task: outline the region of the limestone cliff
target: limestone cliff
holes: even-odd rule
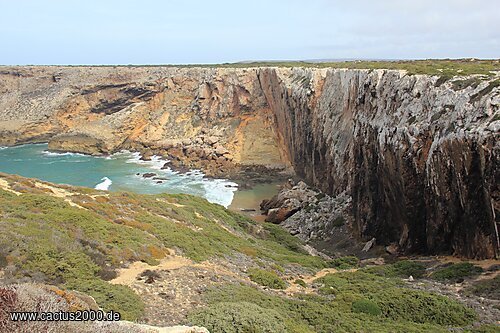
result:
[[[106,154],[124,149],[141,150],[169,156],[173,160],[182,159],[188,167],[202,167],[212,174],[230,169],[234,166],[263,166],[273,169],[285,169],[290,166],[278,144],[272,115],[258,82],[256,69],[229,70],[205,68],[137,67],[5,67],[0,72],[0,145],[9,145],[30,142],[49,142],[50,149],[95,154]]]
[[[47,141],[52,149],[76,151],[97,154],[126,149],[142,150],[146,148],[194,166],[225,172],[233,166],[262,166],[283,169],[292,164],[297,174],[309,183],[332,195],[347,193],[352,197],[351,219],[354,232],[365,240],[375,236],[380,244],[397,243],[404,252],[449,253],[478,258],[493,257],[499,254],[498,221],[500,206],[498,180],[500,88],[498,76],[456,78],[443,83],[437,76],[407,75],[405,71],[296,68],[256,68],[240,69],[222,68],[128,67],[5,67],[0,69],[0,145]]]
[[[339,194],[346,190],[352,195],[352,214],[355,232],[366,238],[375,237],[382,243],[398,242],[400,247],[408,252],[435,253],[449,253],[478,258],[492,257],[498,254],[498,226],[494,220],[500,214],[498,180],[500,176],[498,165],[499,149],[498,137],[500,125],[498,110],[500,99],[497,79],[487,80],[462,89],[457,89],[463,79],[439,85],[438,78],[422,75],[406,76],[404,72],[381,70],[313,70],[296,68],[292,70],[263,70],[258,77],[276,118],[277,127],[297,173],[305,179],[330,194]]]

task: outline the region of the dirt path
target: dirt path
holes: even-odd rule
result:
[[[8,182],[4,179],[1,179],[0,177],[0,188],[1,188],[6,191],[9,192],[13,193],[19,196],[19,195],[23,194],[21,193],[16,191],[11,189],[11,188]]]
[[[138,261],[132,263],[126,268],[119,269],[117,273],[117,277],[109,282],[113,284],[119,284],[131,286],[137,280],[137,276],[148,270],[154,271],[167,270],[175,270],[186,267],[189,267],[207,270],[211,271],[217,275],[224,275],[243,280],[243,277],[219,265],[209,262],[195,263],[191,260],[185,257],[173,254],[162,259],[158,265],[150,265],[146,263]],[[169,249],[170,253],[174,253],[174,250]]]
[[[193,265],[193,262],[191,260],[181,256],[169,255],[160,261],[160,264],[155,266],[142,262],[135,262],[130,264],[129,267],[120,269],[118,270],[117,277],[109,282],[113,284],[132,285],[136,281],[136,277],[142,273],[147,270],[155,271],[160,270],[172,270],[181,268],[187,266]]]
[[[307,284],[305,288],[295,283],[296,278],[291,276],[290,286],[284,291],[288,294],[303,293],[312,293],[316,291],[310,286],[314,283],[314,281],[325,276],[329,274],[334,274],[340,272],[353,272],[358,269],[340,270],[340,271],[334,268],[327,268],[319,271],[316,274],[302,277],[301,279]]]
[[[37,182],[33,184],[38,188],[42,188],[50,190],[52,193],[51,195],[55,197],[62,198],[71,206],[86,210],[87,209],[77,204],[70,199],[70,197],[74,195],[76,193],[73,193],[64,189],[48,185],[43,183]]]

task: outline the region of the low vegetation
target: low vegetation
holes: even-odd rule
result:
[[[330,262],[330,266],[334,268],[336,268],[340,270],[344,270],[358,267],[359,263],[359,259],[357,257],[353,256],[344,256],[346,257],[342,257],[336,258],[331,261]]]
[[[233,256],[246,259],[249,264],[248,277],[259,286],[249,282],[242,284],[218,284],[204,293],[204,305],[188,314],[188,323],[207,327],[212,333],[285,332],[305,333],[314,332],[446,332],[454,328],[467,329],[476,318],[474,311],[451,299],[431,293],[407,288],[402,278],[425,276],[425,267],[418,262],[404,261],[373,268],[359,268],[359,259],[355,257],[341,257],[328,261],[308,255],[300,241],[274,224],[260,224],[199,198],[187,195],[143,195],[127,193],[110,193],[106,195],[98,191],[68,187],[74,194],[67,198],[59,198],[36,186],[32,180],[0,174],[19,195],[0,189],[0,263],[4,273],[3,282],[34,281],[58,286],[63,290],[77,290],[92,296],[103,310],[119,311],[126,320],[138,320],[144,315],[144,303],[129,287],[107,283],[116,275],[115,270],[128,262],[141,261],[155,265],[173,250],[197,262],[209,259]],[[286,281],[293,271],[316,273],[318,269],[336,267],[340,271],[312,281],[296,279],[295,284],[305,287],[310,294],[285,295]],[[438,270],[430,277],[446,280],[477,273],[474,265],[455,264]],[[488,285],[483,290],[496,288]]]
[[[459,263],[451,264],[443,268],[439,269],[432,273],[430,277],[436,280],[446,282],[462,282],[464,278],[480,274],[483,270],[479,267],[467,262],[462,262],[464,263]]]
[[[297,279],[293,282],[296,284],[304,288],[308,287],[307,286],[307,285],[305,281],[301,279]]]
[[[39,285],[29,284],[17,284],[6,287],[0,286],[0,332],[26,332],[35,333],[58,332],[101,333],[119,333],[125,331],[129,333],[145,333],[152,332],[139,326],[129,325],[125,327],[116,322],[112,322],[74,321],[11,321],[9,315],[10,311],[28,311],[33,312],[42,310],[47,312],[72,311],[72,303],[79,302],[82,306],[78,310],[86,310],[92,308],[75,294],[68,294],[59,289],[47,288]]]
[[[239,253],[246,255],[257,262],[264,262],[272,269],[289,265],[298,265],[314,270],[328,266],[322,258],[309,256],[302,248],[300,241],[276,226],[268,225],[262,228],[253,221],[200,198],[188,195],[143,195],[128,193],[110,193],[104,196],[102,192],[89,189],[64,187],[75,194],[70,197],[72,206],[65,199],[49,195],[46,188],[37,187],[32,180],[14,176],[0,175],[20,195],[0,189],[0,264],[5,270],[5,282],[32,281],[45,283],[82,291],[94,297],[104,309],[121,311],[125,319],[133,320],[141,317],[144,305],[129,287],[111,285],[105,281],[116,277],[115,269],[129,262],[140,261],[155,265],[173,249],[194,261],[199,261]],[[274,288],[283,288],[283,281],[270,273],[256,272],[254,278]]]
[[[491,71],[500,71],[500,61],[496,59],[492,60],[466,59],[429,59],[425,60],[411,60],[389,61],[346,61],[324,62],[288,61],[262,62],[248,62],[200,65],[199,64],[183,65],[130,65],[126,67],[161,67],[159,66],[174,67],[229,68],[273,67],[302,67],[325,68],[373,69],[385,69],[406,70],[410,74],[425,74],[441,76],[446,79],[450,78],[456,75],[461,76],[476,74],[491,75]]]
[[[408,278],[411,276],[414,278],[420,278],[424,276],[426,269],[425,265],[421,263],[413,261],[407,260],[402,260],[392,264],[377,266],[370,267],[363,269],[366,272],[375,274],[380,276],[387,277],[393,277]]]
[[[211,332],[243,332],[276,333],[287,333],[286,326],[284,323],[284,319],[279,312],[273,309],[265,308],[251,302],[222,302],[218,303],[214,306],[204,310],[198,311],[190,315],[190,321],[198,323],[203,323],[203,327],[205,327]]]
[[[479,281],[468,287],[463,291],[467,295],[474,295],[500,301],[500,275],[497,275],[496,277]]]
[[[287,332],[303,333],[308,332],[448,332],[450,327],[463,327],[471,324],[476,317],[474,311],[453,300],[431,293],[405,288],[399,278],[386,278],[360,271],[330,274],[313,282],[320,295],[311,295],[298,294],[292,298],[269,294],[247,285],[226,285],[212,289],[206,296],[207,306],[189,315],[187,320],[192,324],[203,325],[215,332],[235,333],[248,332],[266,332],[269,325],[280,328]],[[253,323],[244,329],[239,325],[233,325],[237,319],[230,309],[245,308],[244,323]],[[263,322],[258,322],[263,313],[273,313]],[[223,324],[224,329],[219,329],[214,323]],[[247,303],[252,303],[256,307],[250,307]]]
[[[274,289],[286,289],[286,283],[274,272],[261,269],[254,268],[248,270],[250,280],[262,286],[265,286]]]

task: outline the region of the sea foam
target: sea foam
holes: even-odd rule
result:
[[[101,180],[102,182],[96,185],[95,188],[95,189],[100,190],[107,191],[111,185],[112,183],[111,179],[110,179],[107,177],[103,177]]]
[[[68,156],[85,156],[84,154],[68,152],[60,152],[62,153],[57,152],[53,152],[45,150],[42,153],[43,155],[51,157]]]

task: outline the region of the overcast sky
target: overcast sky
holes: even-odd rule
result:
[[[155,64],[218,63],[251,60],[326,59],[395,59],[476,57],[481,58],[500,58],[500,1],[494,0],[253,0],[246,1],[220,0],[84,0],[0,0],[0,64]]]

